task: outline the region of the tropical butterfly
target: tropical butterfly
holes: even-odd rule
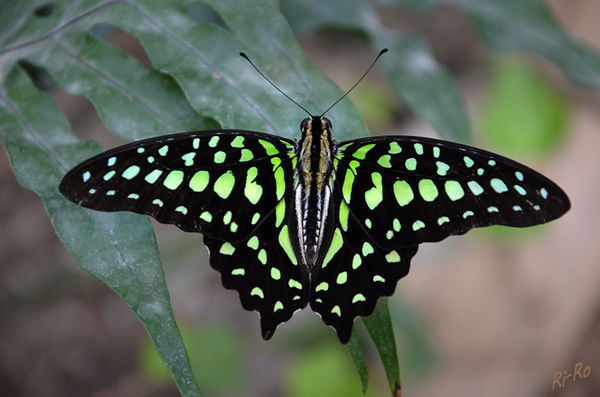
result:
[[[522,227],[544,223],[563,215],[570,207],[568,197],[555,183],[528,167],[488,151],[440,140],[408,136],[378,136],[338,142],[332,136],[332,124],[324,115],[331,107],[319,116],[312,115],[275,86],[281,92],[310,115],[301,122],[301,137],[293,140],[265,133],[241,130],[218,130],[190,132],[152,138],[120,146],[88,159],[68,172],[60,182],[60,190],[65,197],[82,206],[101,211],[129,211],[152,216],[160,222],[172,224],[187,232],[200,232],[209,251],[211,266],[221,273],[223,287],[237,290],[244,309],[259,311],[263,339],[269,339],[278,326],[307,304],[335,329],[341,343],[348,343],[354,318],[371,314],[379,297],[392,295],[398,280],[405,276],[420,243],[440,241],[450,235],[462,234],[475,227],[494,225]],[[386,50],[383,50],[360,79],[338,102],[357,85]]]

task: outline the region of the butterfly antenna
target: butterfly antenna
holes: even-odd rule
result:
[[[297,102],[289,96],[282,90],[273,83],[266,75],[261,72],[258,68],[249,58],[245,53],[241,52],[240,51],[240,56],[241,56],[246,59],[259,74],[268,82],[278,91],[282,94],[288,99],[295,104],[300,108],[306,112],[309,116],[312,116],[312,114]]]
[[[356,83],[341,97],[336,101],[319,116],[322,117],[332,108],[349,94],[366,76],[370,71],[378,60],[384,53],[388,52],[388,48],[383,48],[379,53],[372,63]]]

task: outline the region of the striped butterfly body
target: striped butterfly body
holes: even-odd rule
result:
[[[308,304],[329,325],[333,327],[342,343],[349,341],[354,318],[371,314],[379,297],[392,295],[398,280],[408,273],[410,262],[420,243],[440,241],[450,235],[462,234],[475,227],[494,225],[522,227],[544,223],[559,217],[570,208],[568,197],[555,183],[529,168],[499,155],[471,147],[433,139],[402,136],[371,137],[336,143],[331,134],[331,122],[322,116],[311,116],[301,123],[302,138],[292,140],[264,133],[239,130],[200,131],[164,136],[131,143],[102,153],[80,164],[67,173],[59,185],[62,194],[79,205],[101,211],[129,211],[152,216],[160,222],[174,224],[185,231],[202,233],[209,252],[211,266],[220,272],[224,288],[238,290],[243,308],[260,312],[262,337],[269,340],[278,325]]]

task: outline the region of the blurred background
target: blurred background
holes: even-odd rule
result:
[[[600,396],[600,186],[598,152],[600,145],[600,95],[572,86],[551,64],[531,56],[492,53],[481,42],[460,10],[444,6],[427,13],[415,13],[399,7],[379,6],[379,17],[389,27],[422,32],[428,39],[437,60],[452,72],[466,101],[474,134],[474,145],[517,159],[556,181],[569,194],[573,207],[563,218],[544,226],[525,230],[487,229],[421,247],[408,276],[401,280],[389,304],[397,335],[404,396]],[[136,318],[109,288],[76,266],[55,235],[38,197],[16,184],[4,151],[0,153],[0,396],[174,396],[179,395]],[[306,309],[281,326],[271,342],[262,341],[257,314],[242,310],[236,292],[223,289],[218,274],[210,268],[200,235],[186,234],[173,227],[154,223],[172,302],[201,389],[208,396],[361,396],[360,382],[347,351],[315,314]],[[352,86],[375,54],[360,38],[347,32],[333,31],[300,35],[300,43],[314,64],[344,89]],[[373,134],[407,134],[435,137],[434,130],[412,115],[394,96],[377,67],[351,96]],[[600,3],[594,0],[548,1],[565,31],[600,52]],[[52,94],[80,136],[98,141],[107,147],[119,144],[105,128],[89,101],[57,90]],[[373,347],[366,352],[370,371],[369,396],[388,395],[384,372]],[[136,39],[122,32],[112,32],[111,40],[142,59],[145,55]],[[586,378],[557,384],[555,373],[573,372],[578,364]],[[359,320],[354,331],[366,335]]]

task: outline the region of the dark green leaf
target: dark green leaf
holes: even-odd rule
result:
[[[65,200],[58,191],[58,184],[63,173],[73,165],[99,149],[97,145],[79,144],[70,130],[68,124],[56,106],[47,95],[39,92],[20,68],[14,68],[0,89],[0,142],[4,145],[17,180],[25,187],[35,192],[42,200],[56,233],[80,266],[110,286],[131,309],[145,326],[152,341],[167,366],[181,393],[186,396],[196,396],[200,394],[194,382],[185,349],[172,313],[167,289],[152,230],[147,219],[131,214],[108,214],[86,210]]]
[[[351,338],[346,346],[351,356],[360,378],[362,385],[363,389],[363,393],[365,393],[367,389],[368,383],[368,370],[367,366],[356,330],[356,326],[355,325]]]
[[[401,386],[399,365],[395,339],[393,328],[389,311],[387,298],[380,298],[373,313],[369,316],[362,319],[371,337],[375,344],[383,363],[391,391],[393,396],[397,387]]]
[[[425,5],[431,5],[432,3],[453,5],[461,8],[470,16],[475,28],[484,40],[493,48],[500,50],[522,51],[536,53],[546,58],[558,66],[569,79],[578,84],[593,88],[600,88],[600,56],[591,49],[568,36],[560,27],[545,1],[538,0],[428,0]],[[421,2],[414,0],[394,0],[404,5],[422,7]]]

